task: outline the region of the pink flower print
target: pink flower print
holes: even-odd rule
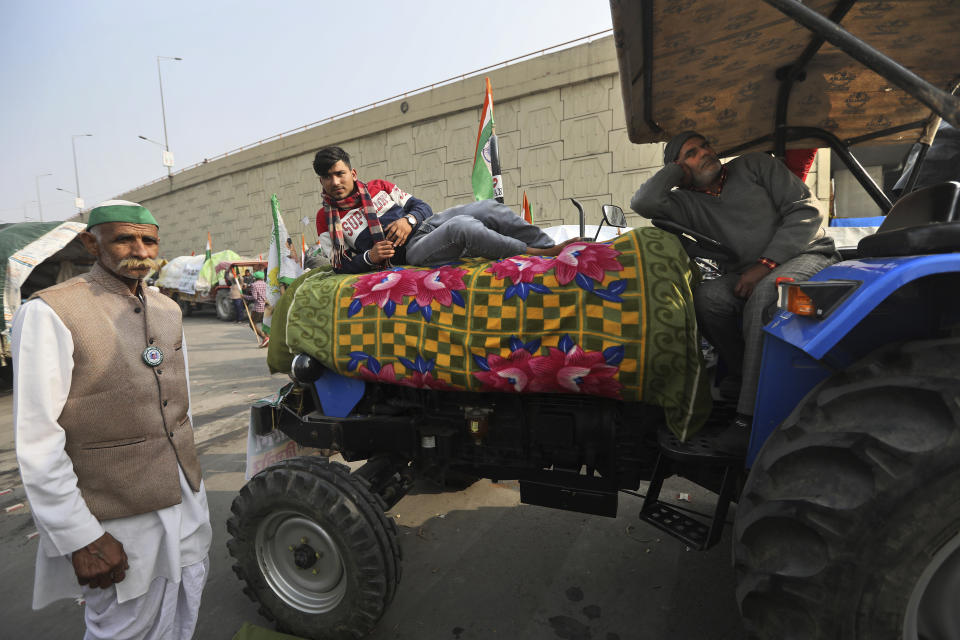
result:
[[[509,277],[514,285],[522,283],[531,283],[535,276],[547,272],[553,265],[553,260],[532,256],[517,256],[494,262],[485,271],[491,273],[498,279]]]
[[[356,372],[358,376],[368,381],[375,382],[384,382],[393,384],[402,383],[396,377],[393,363],[380,368],[379,372],[375,373],[364,365],[360,365]]]
[[[534,377],[529,387],[529,391],[580,393],[613,397],[618,397],[622,385],[613,378],[619,372],[617,367],[606,364],[604,356],[601,352],[585,352],[578,346],[574,346],[567,352],[554,348],[549,348],[549,355],[532,358],[529,365]]]
[[[484,384],[483,391],[520,392],[526,390],[533,375],[528,364],[532,358],[531,354],[522,348],[511,353],[506,359],[493,354],[486,357],[487,370],[474,372],[474,376]]]
[[[533,282],[534,277],[547,271],[552,267],[552,259],[525,256],[504,259],[493,263],[485,271],[494,274],[498,280],[509,276],[513,283],[505,288],[503,296],[504,301],[508,300],[515,295],[525,301],[531,291],[543,294],[551,293],[550,289],[541,283]]]
[[[396,380],[399,384],[411,387],[418,388],[441,390],[455,390],[456,388],[440,378],[434,378],[431,372],[422,373],[418,371],[413,371],[409,377]]]
[[[532,392],[558,392],[562,390],[557,383],[557,373],[565,364],[565,354],[560,350],[550,346],[548,356],[539,356],[532,358],[529,367],[534,378],[527,389]]]
[[[401,302],[404,296],[411,296],[417,294],[417,280],[422,277],[422,272],[398,270],[371,273],[361,276],[352,285],[355,291],[353,300],[348,311],[348,316],[354,315],[364,306],[375,304],[385,311],[387,316],[391,316],[396,308],[396,304]]]
[[[584,243],[576,242],[568,245],[564,248],[554,261],[556,278],[560,284],[565,285],[574,279],[578,274],[582,274],[598,282],[602,282],[607,271],[622,271],[623,267],[615,258],[621,253],[605,243]]]
[[[446,266],[430,271],[409,272],[405,273],[419,273],[420,277],[416,281],[416,303],[421,307],[428,307],[434,299],[442,305],[448,307],[455,302],[461,306],[465,306],[462,296],[455,292],[466,289],[462,278],[467,274],[467,270]]]

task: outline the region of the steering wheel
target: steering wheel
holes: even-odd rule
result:
[[[737,254],[730,248],[711,238],[691,229],[666,219],[658,218],[650,220],[653,225],[678,236],[682,245],[690,257],[699,257],[723,263],[736,263],[740,260]]]

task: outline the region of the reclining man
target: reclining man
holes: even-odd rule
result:
[[[719,436],[716,445],[731,453],[744,453],[749,439],[762,354],[762,327],[772,318],[777,300],[776,279],[784,276],[803,281],[839,259],[833,241],[824,231],[824,216],[806,185],[779,161],[764,153],[748,153],[723,165],[703,135],[688,130],[670,140],[664,150],[664,168],[642,185],[631,200],[631,208],[642,216],[666,218],[712,238],[736,252],[737,263],[723,264],[724,276],[702,282],[694,292],[696,316],[703,334],[717,349],[732,374],[741,379],[736,418],[731,426]]]
[[[395,185],[384,180],[359,181],[348,154],[341,148],[333,146],[321,149],[316,153],[313,166],[323,185],[323,208],[317,214],[317,230],[321,244],[328,245],[334,270],[340,273],[361,273],[399,264],[432,265],[470,257],[498,259],[521,254],[556,256],[571,239],[559,246],[537,227],[528,223],[506,206],[491,200],[480,201],[454,207],[434,216],[429,204],[404,192]]]

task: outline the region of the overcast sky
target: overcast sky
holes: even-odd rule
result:
[[[160,147],[137,138],[138,134],[163,142],[156,55],[184,58],[161,62],[169,144],[179,168],[323,118],[444,79],[609,28],[611,23],[608,0],[490,0],[474,2],[431,0],[333,2],[169,0],[163,2],[0,0],[0,223],[38,218],[37,182],[44,220],[64,219],[74,213],[72,192],[76,189],[71,142],[73,134],[94,134],[75,140],[81,194],[89,206],[165,175]]]

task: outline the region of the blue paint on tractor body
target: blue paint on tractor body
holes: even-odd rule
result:
[[[763,444],[772,432],[816,385],[834,372],[844,368],[870,351],[897,340],[926,337],[936,329],[937,318],[926,317],[906,301],[880,306],[908,283],[935,275],[960,272],[960,253],[904,257],[857,259],[842,262],[827,268],[812,277],[810,281],[845,280],[860,282],[859,287],[824,319],[801,316],[780,310],[765,328],[765,344],[747,464],[751,466]],[[954,296],[954,291],[941,291],[944,296]]]

